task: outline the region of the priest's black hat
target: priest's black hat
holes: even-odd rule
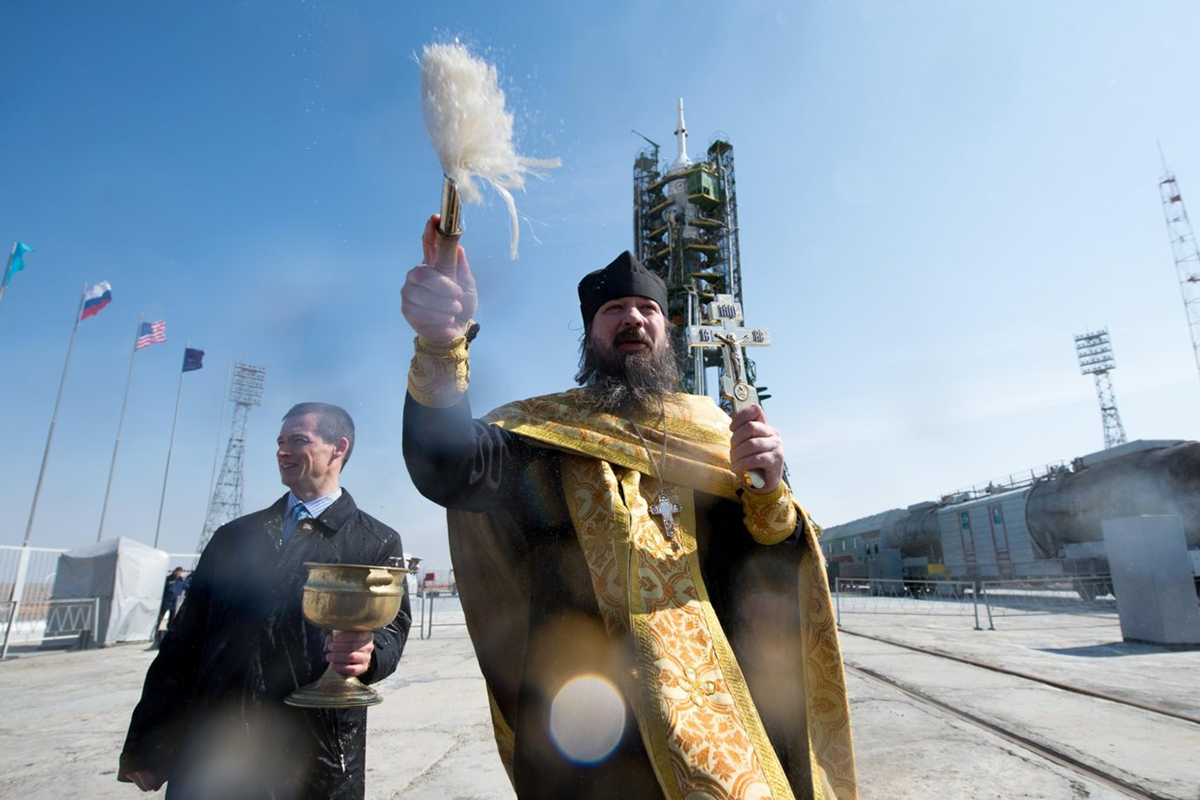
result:
[[[665,282],[657,275],[644,267],[629,251],[624,251],[604,268],[585,275],[577,286],[584,325],[590,325],[593,317],[602,305],[612,299],[629,296],[642,296],[656,301],[663,313],[667,313],[667,290]]]

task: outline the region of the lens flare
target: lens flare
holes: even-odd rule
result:
[[[586,674],[572,679],[561,688],[552,703],[550,725],[552,739],[564,756],[578,763],[593,764],[601,761],[609,756],[619,741],[625,724],[625,709],[620,693],[610,681],[600,675]]]

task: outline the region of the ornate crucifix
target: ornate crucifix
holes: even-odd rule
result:
[[[724,368],[720,386],[722,395],[730,400],[735,414],[749,405],[759,403],[756,388],[750,383],[746,368],[743,347],[761,347],[770,345],[769,331],[764,328],[742,328],[743,316],[741,307],[733,295],[716,295],[714,300],[702,306],[702,325],[688,325],[686,332],[687,344],[691,347],[721,347]],[[754,469],[747,472],[744,478],[749,485],[759,489],[766,483],[762,470]]]
[[[678,504],[673,502],[663,491],[660,491],[657,498],[657,503],[649,508],[651,514],[662,517],[663,523],[664,537],[668,540],[673,540],[675,535],[673,514],[681,512],[681,508]]]

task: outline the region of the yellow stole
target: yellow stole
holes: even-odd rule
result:
[[[651,452],[627,419],[594,411],[573,391],[512,403],[489,414],[484,421],[562,450],[562,480],[568,508],[591,575],[593,587],[610,637],[631,637],[635,645],[638,693],[630,700],[659,783],[667,798],[793,798],[792,790],[755,707],[735,655],[711,605],[702,577],[696,543],[694,490],[737,501],[739,484],[729,467],[728,417],[707,397],[679,394],[667,400],[668,443],[663,475],[675,489],[681,511],[675,523],[676,547],[664,538],[662,527],[648,512],[658,488],[649,458],[659,459],[664,433],[656,414],[637,419]],[[801,512],[807,542],[799,573],[804,665],[797,665],[805,681],[814,798],[821,800],[851,800],[857,793],[844,678],[823,560],[807,517]]]

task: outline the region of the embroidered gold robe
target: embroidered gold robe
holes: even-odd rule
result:
[[[574,391],[510,404],[473,423],[465,401],[436,410],[408,398],[405,425],[405,454],[419,488],[450,508],[451,551],[470,630],[488,686],[498,748],[521,796],[573,792],[600,797],[639,791],[635,772],[643,769],[664,797],[811,797],[841,800],[857,796],[842,665],[823,566],[812,525],[785,488],[766,496],[743,494],[728,464],[728,418],[707,398],[677,394],[668,405],[666,460],[659,468],[677,506],[674,543],[665,538],[662,520],[648,513],[659,491],[655,466],[664,439],[659,418],[638,419],[650,453],[627,420],[587,409]],[[583,674],[601,675],[628,701],[628,733],[605,762],[574,764],[549,724],[563,686]],[[569,787],[555,775],[584,776]]]
[[[418,339],[405,407],[404,450],[410,473],[422,493],[448,508],[451,551],[468,626],[488,687],[497,747],[520,797],[812,798],[848,800],[857,796],[844,676],[824,565],[813,526],[785,485],[769,495],[745,494],[729,467],[729,419],[709,398],[680,394],[668,399],[666,431],[655,415],[637,420],[645,442],[628,420],[589,408],[578,390],[516,402],[473,421],[465,394],[468,375],[465,341],[433,346]],[[613,710],[594,698],[570,712],[569,689],[579,679],[610,687],[619,711],[611,742],[598,743]],[[649,512],[663,489],[679,509],[668,541],[663,520]]]

